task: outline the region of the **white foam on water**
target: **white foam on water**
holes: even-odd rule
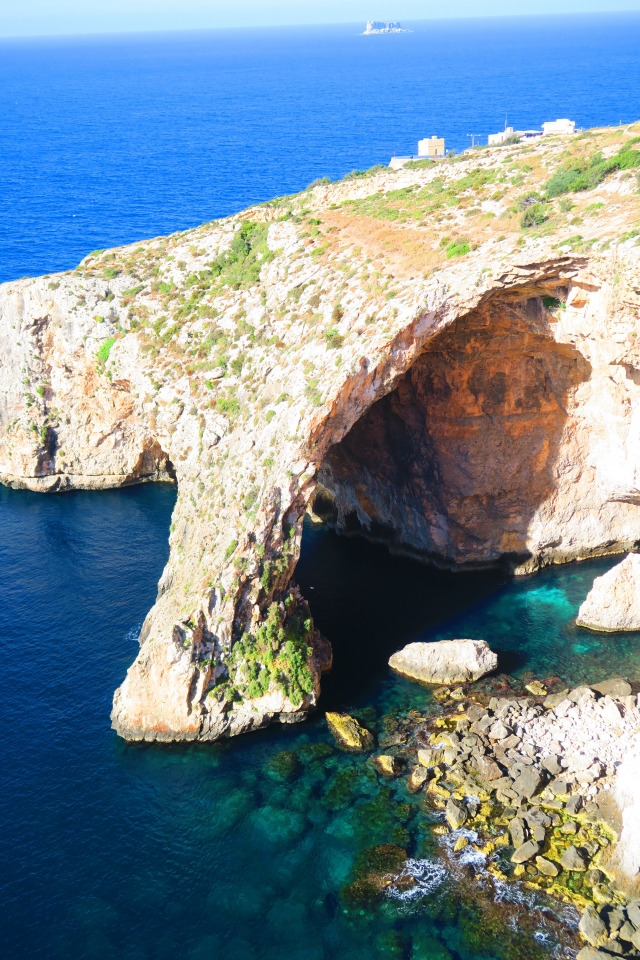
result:
[[[412,858],[407,860],[401,873],[395,877],[394,882],[386,890],[387,895],[393,899],[405,902],[421,898],[435,889],[446,879],[447,872],[443,864],[433,860]],[[396,885],[411,878],[415,882],[410,888],[406,889]]]

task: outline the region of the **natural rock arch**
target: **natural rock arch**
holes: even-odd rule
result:
[[[490,564],[505,560],[520,565],[531,560],[530,527],[538,509],[556,494],[554,470],[566,427],[570,394],[590,377],[590,363],[570,344],[557,343],[549,334],[549,315],[540,296],[530,296],[526,289],[507,298],[494,296],[435,335],[392,391],[370,406],[341,441],[330,447],[318,471],[319,488],[314,497],[315,512],[343,533],[360,534],[387,544],[392,551],[452,566]]]

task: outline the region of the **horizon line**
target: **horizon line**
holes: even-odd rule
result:
[[[346,20],[342,21],[323,21],[315,23],[299,22],[290,22],[275,24],[258,23],[254,24],[219,26],[142,28],[84,30],[41,33],[0,33],[0,40],[38,40],[130,36],[203,33],[229,31],[274,30],[303,28],[336,27],[356,26],[368,22],[360,20]],[[419,19],[407,18],[399,22],[409,24],[423,24],[449,22],[541,19],[569,19],[640,15],[640,4],[637,9],[628,9],[585,11],[568,11],[537,13],[483,14],[472,16],[441,16],[435,15]]]

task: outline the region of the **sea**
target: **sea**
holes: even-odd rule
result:
[[[483,638],[499,653],[501,670],[519,678],[559,676],[569,685],[617,674],[639,677],[640,635],[600,636],[577,629],[573,620],[594,579],[613,564],[611,559],[569,565],[513,581],[496,569],[452,574],[389,555],[385,548],[306,523],[296,576],[319,627],[334,645],[334,671],[324,679],[320,711],[308,721],[215,744],[126,744],[110,728],[111,697],[137,652],[137,636],[168,554],[168,533],[176,492],[169,484],[155,484],[119,490],[42,495],[0,488],[0,924],[0,951],[10,960],[386,960],[524,960],[567,955],[549,917],[558,910],[529,894],[473,878],[479,865],[467,860],[454,869],[433,815],[396,780],[382,783],[366,760],[336,751],[323,718],[325,709],[349,710],[378,735],[410,711],[426,712],[434,705],[429,691],[389,673],[387,657],[410,639]],[[640,119],[640,14],[411,22],[412,33],[362,37],[363,25],[0,41],[0,281],[73,268],[89,251],[195,226],[283,193],[297,192],[319,177],[335,178],[414,151],[417,139],[437,133],[457,152],[468,147],[469,137],[569,116],[582,128]],[[356,903],[346,895],[371,847],[392,842],[407,851],[416,884],[371,903]]]

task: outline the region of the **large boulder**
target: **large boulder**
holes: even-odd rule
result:
[[[389,664],[394,671],[409,678],[423,683],[444,684],[474,681],[495,669],[498,661],[497,655],[491,650],[486,642],[467,639],[450,640],[432,643],[418,642],[410,643],[390,657]]]
[[[576,622],[580,626],[603,632],[630,631],[640,630],[640,554],[629,554],[625,559],[602,576],[595,579],[591,590],[580,608]]]

